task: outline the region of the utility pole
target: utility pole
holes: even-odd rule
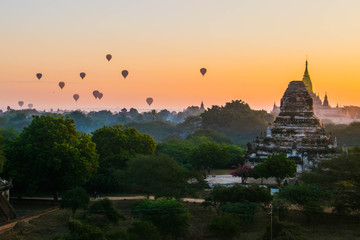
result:
[[[269,206],[270,210],[270,240],[272,240],[272,212],[273,214],[272,209],[272,204],[271,202]]]

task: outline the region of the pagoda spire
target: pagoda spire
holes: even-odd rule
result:
[[[305,69],[302,81],[303,81],[309,93],[313,93],[312,83],[310,77],[308,70],[308,61],[306,58]]]

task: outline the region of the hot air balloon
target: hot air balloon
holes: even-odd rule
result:
[[[103,95],[103,93],[99,93],[98,98],[101,99],[102,99]]]
[[[112,55],[111,54],[107,54],[106,57],[106,58],[109,62],[112,58]]]
[[[100,92],[98,90],[94,90],[93,92],[93,96],[95,97],[96,100],[98,97]]]
[[[127,70],[123,70],[122,73],[122,77],[123,75],[124,79],[128,76],[128,71]]]
[[[146,99],[147,104],[150,106],[153,102],[153,98],[150,97]]]
[[[63,89],[65,85],[65,83],[63,82],[59,82],[59,84],[58,84],[61,89]]]
[[[28,106],[31,110],[33,108],[33,104],[29,103]]]
[[[18,104],[21,108],[22,107],[24,103],[23,101],[19,101]]]
[[[81,71],[80,76],[83,80],[86,75],[86,73],[82,72]]]
[[[79,97],[79,95],[78,94],[74,94],[73,97],[75,101],[78,101]]]
[[[39,80],[42,78],[42,74],[41,73],[37,73],[36,76]]]
[[[200,71],[203,76],[206,74],[207,70],[206,68],[201,68]]]

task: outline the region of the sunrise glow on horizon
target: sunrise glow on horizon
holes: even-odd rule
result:
[[[18,102],[32,103],[36,109],[117,109],[134,107],[140,109],[184,109],[188,106],[198,105],[204,100],[205,108],[240,99],[248,103],[252,108],[270,110],[274,102],[278,104],[289,82],[293,80],[301,80],[304,72],[306,56],[309,62],[309,70],[314,90],[322,99],[327,91],[330,105],[360,105],[359,91],[360,87],[360,17],[358,13],[360,2],[356,0],[343,1],[339,0],[298,1],[278,0],[241,1],[237,0],[219,1],[212,0],[184,1],[159,0],[153,1],[87,1],[83,0],[73,1],[20,0],[16,1],[1,1],[0,6],[0,57],[0,109],[12,108],[19,109]],[[101,100],[95,99],[91,93],[97,89],[105,95]],[[145,100],[150,96],[155,100],[149,108]],[[126,69],[130,74],[124,79],[120,72]],[[61,81],[66,82],[62,91],[57,84]],[[200,72],[202,66],[208,70],[203,77]],[[80,97],[76,103],[72,97],[76,92]],[[86,78],[80,79],[79,72],[86,72]],[[39,81],[35,76],[38,72],[44,75]],[[112,59],[108,62],[105,54],[112,54]]]

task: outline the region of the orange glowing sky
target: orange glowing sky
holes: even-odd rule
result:
[[[203,99],[206,108],[212,105],[222,105],[226,102],[237,99],[243,100],[256,109],[271,109],[274,101],[278,104],[289,81],[302,79],[307,54],[309,62],[309,71],[315,92],[320,92],[321,99],[328,92],[330,105],[360,105],[359,91],[360,87],[360,0],[304,0],[300,1],[278,0],[181,0],[134,0],[128,1],[108,0],[100,1],[82,0],[72,1],[22,0],[15,1],[5,0],[0,2],[0,108],[4,109],[8,106],[19,109],[17,102],[33,103],[36,109],[115,109],[135,107],[141,110],[150,109],[145,102],[146,97],[154,97],[151,109],[162,109],[181,110],[191,105],[199,105]],[[91,93],[96,89],[104,93],[104,99],[95,101]],[[123,69],[129,70],[129,76],[124,80],[120,74]],[[199,72],[200,67],[206,67],[208,71],[204,77]],[[60,80],[67,84],[62,91],[57,85]],[[72,97],[77,92],[81,97],[76,104]],[[104,58],[109,52],[114,58],[109,62]],[[78,75],[83,71],[88,75],[83,81]],[[35,75],[40,71],[44,77],[38,81]]]

